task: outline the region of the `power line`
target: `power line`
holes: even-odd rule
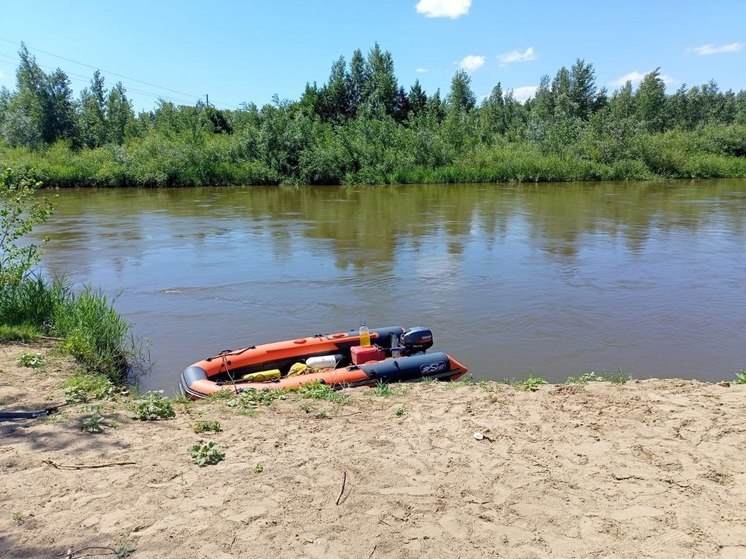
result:
[[[180,100],[173,97],[160,94],[136,88],[130,87],[126,90],[157,99],[163,99],[178,103],[187,102],[184,100]],[[81,83],[86,85],[90,84],[90,77],[72,72],[65,72],[65,75],[73,82]],[[36,63],[40,68],[52,71],[56,70],[57,68],[37,62]],[[17,62],[16,58],[0,53],[0,57],[9,60],[13,62]]]
[[[104,69],[45,51],[40,49],[25,45],[30,50],[50,56],[85,67],[100,71],[100,72],[159,89],[191,99],[200,99],[203,95],[196,95],[179,91],[128,76]],[[12,44],[16,46],[20,47],[25,43],[20,43],[0,36],[0,41]],[[161,97],[151,92],[147,92],[130,87],[129,90],[137,92],[148,96]],[[211,103],[214,105],[218,104],[227,107],[231,105],[219,101]]]

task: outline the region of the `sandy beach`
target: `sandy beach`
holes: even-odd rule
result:
[[[255,416],[242,415],[219,401],[175,405],[176,419],[146,423],[131,419],[126,398],[100,405],[105,420],[102,434],[81,431],[81,422],[91,414],[89,404],[68,405],[45,419],[0,422],[0,554],[3,558],[104,557],[223,559],[228,557],[379,558],[451,557],[470,558],[537,558],[746,557],[746,385],[651,379],[616,384],[595,381],[584,385],[543,385],[534,393],[498,383],[415,384],[392,387],[392,395],[382,396],[367,388],[348,389],[348,404],[292,398],[257,408]],[[51,347],[32,347],[49,355],[39,370],[18,366],[18,357],[28,346],[0,345],[0,410],[26,409],[64,402],[60,382],[75,369],[70,361],[51,354]],[[217,441],[226,458],[217,464],[198,468],[187,449],[199,441]],[[196,421],[220,421],[222,432],[194,434]]]

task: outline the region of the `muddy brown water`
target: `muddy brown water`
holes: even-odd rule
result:
[[[176,390],[179,373],[189,364],[224,349],[308,335],[357,328],[362,320],[371,326],[420,325],[432,328],[436,347],[464,362],[476,378],[495,379],[540,375],[558,383],[570,375],[621,370],[637,378],[676,377],[710,380],[732,379],[736,371],[746,368],[746,180],[498,185],[439,185],[388,187],[233,187],[186,189],[59,190],[55,215],[35,234],[50,236],[43,262],[45,273],[64,275],[78,287],[88,283],[114,297],[115,307],[134,327],[135,335],[148,340],[153,371],[140,382],[144,389]]]

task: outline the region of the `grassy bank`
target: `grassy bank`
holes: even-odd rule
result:
[[[59,349],[74,357],[86,372],[100,375],[120,384],[125,382],[130,365],[137,357],[131,332],[131,326],[114,310],[105,294],[88,287],[78,292],[60,280],[48,281],[37,275],[32,275],[21,281],[4,283],[0,288],[0,341],[33,341],[48,337],[60,339]]]
[[[660,178],[729,178],[746,177],[746,125],[712,126],[695,131],[673,131],[662,133],[635,131],[617,136],[588,129],[565,142],[500,141],[457,148],[440,130],[415,130],[383,122],[367,121],[305,139],[290,148],[286,146],[272,155],[270,146],[260,149],[250,144],[254,139],[238,135],[206,135],[196,140],[181,136],[164,137],[154,132],[120,146],[112,145],[91,149],[72,149],[64,141],[35,151],[25,148],[0,148],[0,162],[43,182],[48,187],[106,187],[139,186],[147,187],[223,185],[480,183],[556,181],[641,180]]]

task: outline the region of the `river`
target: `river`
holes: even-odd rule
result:
[[[50,236],[42,266],[47,273],[63,275],[77,286],[89,284],[113,296],[115,308],[133,325],[135,334],[148,342],[153,371],[141,380],[142,388],[175,392],[181,370],[191,363],[225,349],[288,338],[357,328],[362,320],[371,326],[427,326],[433,330],[436,349],[447,351],[468,366],[476,379],[524,378],[533,374],[558,382],[581,373],[622,371],[636,378],[677,377],[712,381],[731,378],[746,365],[746,180],[668,182],[405,186],[395,187],[235,187],[184,189],[76,189],[59,191],[54,216],[34,234]]]

